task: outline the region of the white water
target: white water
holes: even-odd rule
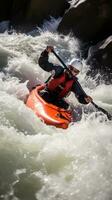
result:
[[[72,7],[76,7],[86,1],[87,0],[69,0],[69,2],[71,6]]]
[[[70,126],[67,130],[63,130],[48,126],[42,123],[34,114],[30,109],[25,106],[24,101],[28,93],[27,84],[29,89],[33,86],[40,82],[42,82],[50,75],[41,69],[38,64],[38,58],[42,50],[48,45],[52,45],[56,47],[57,51],[67,64],[79,51],[79,44],[77,40],[69,37],[64,37],[47,32],[43,32],[40,36],[34,37],[18,34],[9,35],[6,33],[0,35],[0,66],[1,70],[0,75],[0,200],[70,200],[111,200],[112,196],[112,122],[105,121],[105,117],[100,115],[96,117],[95,112],[83,115],[82,120]],[[88,68],[83,60],[83,69],[79,77],[80,82],[87,93],[92,96],[95,102],[111,113],[112,113],[112,86],[103,84],[96,86],[96,82],[91,78],[85,76]],[[73,94],[69,99],[73,104],[77,103]],[[50,58],[53,62],[57,62],[56,58],[52,56]],[[92,106],[89,104],[88,109]]]

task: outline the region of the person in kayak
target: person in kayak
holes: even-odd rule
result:
[[[48,72],[52,72],[50,73],[52,74],[50,78],[46,83],[46,86],[44,90],[40,92],[41,97],[46,101],[55,105],[62,108],[67,109],[69,108],[69,104],[63,99],[71,92],[73,92],[78,100],[81,104],[87,104],[91,102],[92,102],[92,98],[85,93],[80,84],[76,76],[79,74],[80,70],[75,67],[76,66],[69,65],[68,68],[70,71],[70,72],[62,67],[63,66],[55,65],[54,64],[49,62],[49,53],[50,53],[55,49],[51,46],[47,46],[47,47],[41,54],[38,61],[39,64],[42,69]],[[82,64],[80,63],[79,63],[80,65]]]

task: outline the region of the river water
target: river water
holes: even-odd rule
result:
[[[75,56],[79,55],[80,51],[80,42],[76,39],[69,36],[64,37],[55,33],[44,31],[34,37],[30,35],[15,33],[8,35],[8,33],[0,34],[0,120],[0,200],[112,200],[112,122],[108,121],[105,116],[100,113],[96,113],[94,108],[90,105],[87,106],[87,110],[94,110],[94,112],[84,113],[83,112],[81,121],[71,124],[67,130],[64,130],[48,126],[41,122],[30,109],[25,106],[24,102],[29,91],[33,86],[46,80],[49,74],[41,69],[38,64],[38,59],[41,52],[48,45],[53,45],[58,53],[66,64]],[[89,66],[85,65],[85,60],[83,60],[83,68],[79,76],[79,80],[82,86],[89,96],[90,94],[96,103],[111,113],[112,113],[112,85],[106,85],[102,82],[97,86],[96,80],[86,76]],[[73,94],[68,99],[75,105],[79,105]],[[55,57],[52,54],[50,57],[51,61],[58,63]]]

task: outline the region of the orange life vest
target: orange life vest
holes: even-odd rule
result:
[[[65,73],[63,73],[60,77],[56,78],[52,78],[47,84],[47,87],[49,91],[54,92],[58,92],[58,97],[59,99],[65,97],[71,90],[72,86],[75,81],[74,79],[68,79]]]

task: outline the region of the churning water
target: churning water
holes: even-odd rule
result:
[[[105,119],[107,118],[99,113],[96,117],[96,111],[84,114],[83,113],[81,121],[73,124],[66,130],[64,130],[48,126],[41,122],[30,109],[25,106],[24,102],[29,91],[33,86],[46,80],[49,74],[41,69],[38,64],[38,59],[41,52],[47,45],[51,45],[55,46],[58,53],[63,59],[65,63],[69,63],[69,61],[78,55],[80,51],[79,42],[75,39],[68,36],[64,37],[55,33],[45,32],[35,37],[14,33],[11,36],[6,33],[0,35],[0,113],[0,200],[112,200],[112,123]],[[83,61],[83,68],[79,77],[79,81],[86,92],[93,97],[94,101],[100,106],[112,113],[112,86],[101,83],[98,87],[95,80],[86,76],[89,66],[86,66],[85,61]],[[74,105],[78,103],[73,94],[68,98]],[[52,62],[58,62],[52,54],[50,58]],[[91,105],[87,105],[87,109],[93,109]]]

